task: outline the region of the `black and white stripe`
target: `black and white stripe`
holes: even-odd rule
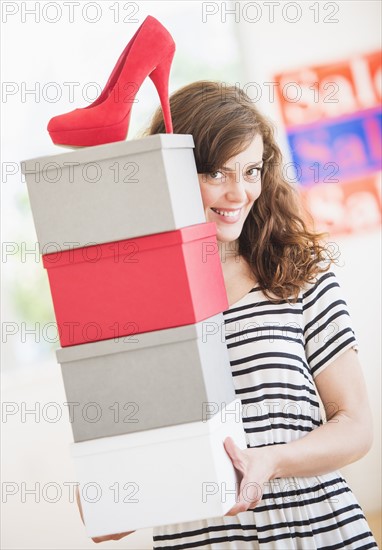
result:
[[[303,287],[296,303],[290,305],[287,301],[277,304],[271,303],[258,287],[254,287],[248,294],[224,312],[224,327],[235,390],[242,403],[242,416],[248,447],[259,447],[272,444],[284,444],[302,437],[323,423],[314,378],[348,348],[359,349],[352,327],[349,312],[336,276],[332,271],[317,276],[316,281]],[[378,548],[358,502],[340,473],[336,472],[308,478],[278,478],[269,482],[257,507],[234,517],[227,516],[194,522],[154,528],[154,550],[195,548],[217,550],[298,550],[361,549]]]

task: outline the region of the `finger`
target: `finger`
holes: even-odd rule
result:
[[[232,507],[229,511],[224,514],[224,516],[232,516],[236,515],[235,511],[235,507],[236,506]]]
[[[135,532],[136,531],[128,531],[130,532],[126,532],[115,535],[116,538],[113,540],[119,540],[124,537]]]
[[[231,437],[227,437],[224,441],[224,446],[226,451],[230,457],[235,468],[244,474],[246,469],[246,458],[244,454],[240,448],[235,444]]]
[[[112,540],[119,540],[128,535],[134,532],[135,531],[130,531],[128,532],[111,535],[108,535],[97,537],[92,538],[93,542],[97,543],[104,542]]]
[[[79,492],[79,490],[77,486],[76,488],[76,499],[80,514],[82,522],[84,523],[84,522],[82,507]]]
[[[247,511],[247,507],[245,505],[241,504],[240,506],[237,504],[228,512],[224,515],[231,516],[235,516],[240,513],[246,511]]]
[[[246,506],[246,510],[255,508],[262,498],[262,490],[260,484],[256,482],[244,480],[241,486],[241,490],[240,494],[239,505],[242,504]]]
[[[255,508],[257,504],[258,504],[262,497],[262,493],[261,488],[259,484],[255,482],[251,482],[248,477],[244,477],[240,485],[240,489],[238,497],[235,505],[230,510],[227,515],[233,516],[245,511]]]
[[[96,543],[105,542],[111,539],[108,537],[94,537],[93,539],[92,537],[92,541]]]

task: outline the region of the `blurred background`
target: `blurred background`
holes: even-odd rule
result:
[[[341,470],[366,513],[375,536],[380,540],[381,488],[381,429],[380,398],[381,344],[381,1],[282,2],[131,2],[102,0],[97,2],[2,2],[1,64],[2,68],[2,147],[2,432],[2,549],[75,549],[92,547],[94,543],[87,538],[75,504],[69,500],[69,485],[75,478],[69,451],[72,435],[64,404],[66,399],[55,351],[59,345],[47,277],[39,256],[25,182],[20,173],[20,161],[70,151],[56,147],[45,130],[50,117],[90,104],[99,94],[122,50],[147,15],[153,15],[171,32],[177,47],[170,77],[170,92],[194,80],[208,79],[243,88],[266,116],[275,123],[277,139],[284,154],[287,178],[297,186],[319,230],[329,231],[328,243],[337,251],[338,263],[334,267],[350,311],[373,412],[375,436],[372,450],[361,460]],[[135,139],[146,127],[159,101],[153,84],[148,78],[139,90],[132,112],[128,139]],[[151,529],[138,532],[118,542],[103,543],[102,548],[152,548]]]

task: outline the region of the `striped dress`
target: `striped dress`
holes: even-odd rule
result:
[[[334,271],[319,274],[314,282],[305,285],[300,291],[298,300],[294,305],[285,301],[277,305],[269,301],[258,287],[254,287],[249,293],[224,312],[225,333],[236,394],[241,399],[243,420],[248,448],[287,443],[303,436],[323,424],[314,378],[328,365],[350,347],[358,351],[358,344],[352,329],[348,309]],[[328,474],[311,477],[289,477],[270,480],[264,489],[262,499],[255,508],[235,515],[159,527],[153,529],[154,550],[195,548],[217,550],[295,550],[363,549],[378,548],[359,504],[340,472],[334,471]]]

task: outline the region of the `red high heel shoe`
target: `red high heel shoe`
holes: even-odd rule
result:
[[[147,16],[120,56],[100,96],[90,105],[84,108],[79,108],[64,114],[53,117],[49,122],[47,128],[52,140],[55,144],[71,146],[90,146],[125,140],[127,136],[131,111],[135,96],[146,77],[150,76],[157,90],[160,100],[164,118],[166,133],[172,133],[173,129],[168,94],[169,74],[175,51],[175,43],[170,34],[160,22],[152,16]]]

